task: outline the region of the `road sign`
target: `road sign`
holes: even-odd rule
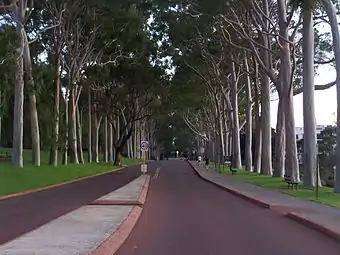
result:
[[[140,148],[142,152],[143,151],[148,151],[149,149],[149,142],[147,141],[142,141],[141,144]]]
[[[147,164],[142,164],[141,166],[141,170],[142,174],[146,174],[147,172]]]

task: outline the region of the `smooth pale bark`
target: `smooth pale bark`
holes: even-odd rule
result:
[[[279,40],[281,45],[280,54],[280,71],[279,78],[280,88],[282,93],[283,99],[284,115],[286,138],[286,155],[285,168],[286,172],[290,177],[292,181],[299,182],[300,180],[297,150],[295,127],[295,123],[293,101],[293,91],[291,82],[291,73],[292,69],[291,64],[289,39],[288,32],[288,28],[286,4],[286,0],[278,0],[277,10],[278,14],[279,22],[279,30],[280,38]]]
[[[91,101],[92,103],[91,96],[91,90],[89,86],[88,91],[88,162],[91,163],[92,163],[92,108]]]
[[[70,90],[69,101],[68,100],[69,105],[68,108],[69,112],[68,133],[69,140],[70,154],[70,163],[74,163],[77,164],[79,163],[77,147],[77,134],[76,129],[77,131],[76,124],[76,97],[75,92],[76,94],[75,88],[71,88]],[[70,87],[73,86],[71,82]]]
[[[255,91],[254,99],[255,103],[254,105],[255,125],[255,146],[254,167],[254,172],[259,173],[261,172],[261,152],[262,132],[261,122],[260,109],[260,95],[259,91],[258,72],[258,66],[259,65],[255,64],[254,82],[254,93]]]
[[[32,148],[32,162],[34,166],[40,166],[40,140],[39,125],[37,107],[37,103],[35,91],[34,81],[32,73],[32,67],[31,56],[28,42],[26,34],[24,30],[24,49],[23,53],[25,72],[28,90],[29,111],[30,119],[31,142]]]
[[[64,149],[63,153],[62,162],[63,165],[67,165],[68,163],[68,121],[69,123],[68,114],[69,116],[68,109],[68,104],[66,100],[64,100],[65,104],[65,125],[66,129],[64,141]],[[66,95],[68,92],[67,90]]]
[[[304,145],[303,158],[304,170],[303,181],[304,185],[309,186],[316,186],[316,159],[317,155],[316,146],[317,141],[316,126],[315,114],[314,91],[314,40],[313,17],[311,10],[303,10],[303,42],[302,46],[303,58],[303,118],[304,128],[303,126],[304,134]]]
[[[247,74],[246,77],[246,85],[245,83],[246,89],[246,98],[247,102],[246,111],[246,131],[245,152],[245,170],[250,171],[252,171],[252,165],[253,167],[252,160],[252,131],[253,133],[252,126],[252,102],[251,87],[251,83],[249,75],[249,68],[247,56],[245,54],[244,62],[245,70]]]
[[[275,143],[275,154],[274,163],[273,176],[276,177],[283,177],[285,173],[285,120],[283,103],[283,99],[282,95],[280,96],[279,97],[279,101],[277,113],[277,122],[276,126]]]
[[[104,118],[104,124],[103,122],[104,127],[103,138],[103,161],[107,163],[108,161],[108,119],[106,115]]]
[[[237,88],[237,80],[235,67],[235,63],[233,62],[231,66],[232,66],[232,70],[231,70],[233,78],[232,82],[231,83],[231,95],[232,99],[231,101],[233,113],[232,111],[233,118],[232,135],[233,148],[232,146],[232,167],[237,168],[237,169],[242,167],[241,160],[240,138],[239,127],[238,105]]]
[[[108,147],[108,155],[109,161],[110,163],[114,163],[113,145],[113,128],[112,123],[107,124],[109,125],[108,136],[109,136]]]
[[[102,118],[103,117],[99,117],[98,119],[97,109],[96,105],[93,106],[92,121],[93,126],[92,129],[92,162],[99,163],[99,130]]]
[[[24,11],[23,1],[18,1],[18,6],[15,11],[15,16],[17,20],[16,25],[16,33],[18,41],[16,52],[17,59],[15,62],[15,76],[14,93],[13,126],[13,138],[12,161],[13,165],[23,167],[23,119],[24,89],[24,66],[22,53],[24,48],[24,26],[23,28],[24,17],[25,9]]]
[[[49,164],[54,165],[52,166],[57,166],[58,162],[58,158],[59,130],[59,126],[60,104],[60,95],[61,91],[60,86],[60,71],[61,57],[60,52],[55,53],[56,60],[55,58],[54,69],[54,90],[53,111],[53,120],[52,137],[50,153]]]
[[[331,0],[321,0],[325,10],[330,22],[331,29],[333,40],[333,47],[335,59],[336,78],[337,100],[337,129],[336,134],[337,132],[336,145],[337,143],[336,150],[336,168],[334,176],[335,181],[334,184],[334,193],[340,193],[340,146],[338,146],[340,143],[340,85],[340,34],[338,22],[336,13],[337,11]]]
[[[78,105],[76,108],[76,113],[77,121],[76,119],[77,129],[77,150],[78,155],[79,163],[84,164],[83,148],[82,143],[82,111],[80,111]]]
[[[272,134],[271,127],[270,104],[270,83],[269,78],[266,73],[262,69],[261,76],[262,80],[261,81],[261,126],[262,130],[261,153],[261,169],[260,173],[265,174],[272,175]],[[270,67],[270,59],[269,52],[265,50],[262,50],[262,57],[264,65],[269,69]],[[268,35],[263,34],[263,44],[264,48],[270,48],[270,45]],[[269,16],[269,8],[267,0],[262,0],[263,3],[264,13]],[[266,30],[269,31],[269,20],[265,19]]]
[[[138,158],[137,155],[137,122],[135,122],[134,125],[134,133],[133,138],[134,136],[133,141],[133,152],[134,158]]]

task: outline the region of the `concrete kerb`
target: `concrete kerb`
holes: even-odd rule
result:
[[[286,217],[307,227],[315,230],[327,236],[336,240],[336,241],[340,241],[340,233],[338,233],[324,226],[306,218],[302,216],[297,213],[291,212],[290,212],[286,214]]]
[[[192,163],[188,161],[189,164],[193,169],[198,176],[202,179],[214,185],[227,191],[232,194],[242,198],[246,200],[263,208],[270,209],[271,207],[271,205],[265,202],[245,195],[230,188],[224,186],[209,179],[203,176],[195,167]]]
[[[115,168],[111,170],[104,172],[99,173],[92,175],[79,178],[72,180],[67,181],[55,184],[49,185],[44,187],[33,189],[28,190],[20,192],[10,194],[6,195],[0,196],[0,200],[3,200],[19,196],[27,195],[33,193],[49,189],[58,187],[69,184],[81,181],[99,176],[111,173],[115,171],[119,171],[124,169],[126,167],[118,167],[120,168]],[[140,163],[136,164],[135,164],[127,166],[127,167],[132,166],[140,165]]]
[[[278,211],[284,214],[284,216],[311,229],[315,230],[332,238],[338,241],[340,241],[340,233],[338,233],[313,221],[306,218],[302,216],[297,213],[281,210],[281,206],[274,204],[270,204],[255,198],[248,196],[230,188],[226,187],[211,180],[203,176],[195,167],[191,162],[188,162],[195,172],[200,178],[213,184],[216,186],[225,190],[232,194],[244,199],[254,204],[263,208],[269,209],[274,211]]]
[[[108,238],[104,240],[100,246],[90,253],[90,255],[114,255],[119,249],[121,247],[132,231],[138,220],[142,212],[144,203],[145,203],[151,179],[149,174],[147,175],[144,183],[140,193],[138,199],[142,206],[138,205],[134,206],[130,213],[124,220],[114,233],[111,234]]]

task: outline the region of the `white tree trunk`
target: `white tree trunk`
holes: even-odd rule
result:
[[[252,102],[251,87],[251,83],[249,75],[249,69],[247,57],[245,54],[244,61],[245,71],[247,72],[246,81],[246,98],[247,102],[246,111],[246,132],[245,153],[245,170],[250,171],[252,171],[252,141],[252,131],[253,133],[252,126]]]
[[[297,149],[295,127],[295,123],[293,101],[293,88],[291,78],[292,66],[291,68],[290,48],[289,43],[287,15],[286,4],[286,0],[278,0],[278,9],[277,9],[279,21],[279,28],[280,38],[279,40],[281,45],[280,56],[280,77],[279,75],[280,83],[280,87],[282,94],[284,102],[283,102],[285,117],[284,122],[285,120],[286,142],[286,158],[285,169],[287,173],[293,181],[298,182],[300,181],[299,168],[298,162]]]
[[[12,163],[17,166],[23,167],[23,115],[24,93],[24,78],[23,61],[23,57],[22,53],[24,49],[24,29],[23,25],[24,19],[24,15],[25,11],[23,6],[23,0],[18,2],[19,7],[16,9],[15,14],[16,18],[18,19],[16,23],[16,33],[18,40],[18,46],[16,49],[16,53],[17,59],[16,63],[14,92],[13,127],[13,140],[12,159]]]
[[[337,99],[337,132],[336,145],[337,143],[336,150],[336,168],[335,172],[334,193],[340,193],[340,136],[340,34],[338,22],[336,13],[336,9],[331,0],[321,0],[326,12],[330,22],[331,29],[333,40],[333,47],[335,59],[336,77]]]
[[[316,129],[315,111],[314,94],[314,38],[313,19],[313,15],[311,10],[303,10],[303,42],[302,46],[303,58],[303,110],[304,134],[303,141],[304,139],[303,163],[304,172],[303,179],[304,185],[309,186],[316,186],[316,172],[317,174],[316,161],[317,154],[316,147],[317,140]]]
[[[233,157],[232,162],[234,168],[240,168],[242,167],[241,160],[240,139],[239,126],[238,106],[237,87],[237,83],[235,67],[234,61],[232,64],[232,75],[234,76],[233,80],[231,84],[231,90],[232,100],[231,100],[233,112],[233,123],[232,132],[233,136],[232,141],[233,142],[232,153]]]
[[[32,73],[32,69],[31,56],[28,42],[26,34],[24,30],[24,49],[23,54],[25,70],[26,75],[27,79],[27,85],[29,89],[29,98],[28,96],[29,106],[31,135],[32,151],[32,163],[36,166],[40,166],[40,144],[39,123],[38,118],[37,103],[34,84],[34,81]]]
[[[104,124],[103,145],[104,145],[103,152],[103,160],[106,164],[108,161],[108,119],[106,115],[104,118]]]
[[[109,135],[108,151],[108,155],[109,161],[110,163],[114,163],[113,145],[113,128],[112,123],[107,124],[109,125],[108,135]]]

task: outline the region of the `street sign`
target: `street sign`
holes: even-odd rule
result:
[[[147,141],[142,141],[140,147],[141,151],[148,151],[149,149],[149,142]]]
[[[141,166],[141,170],[142,174],[146,174],[147,172],[147,164],[142,164]]]

